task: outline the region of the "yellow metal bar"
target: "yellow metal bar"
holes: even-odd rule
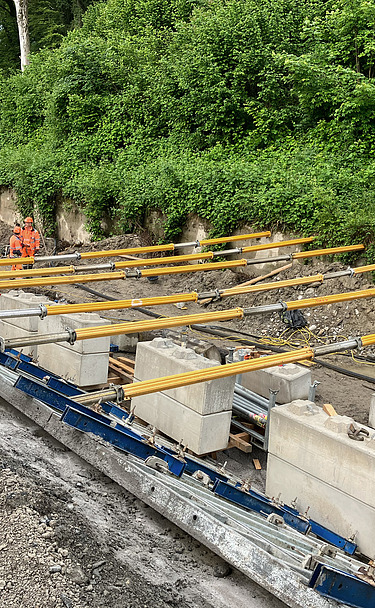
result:
[[[372,265],[361,266],[363,267],[358,267],[353,269],[354,274],[362,274],[360,273],[375,271],[375,264],[370,264]]]
[[[51,275],[64,274],[69,274],[75,272],[75,266],[63,266],[61,267],[48,268],[34,269],[21,270],[9,271],[0,271],[0,280],[8,278],[15,278],[30,277]]]
[[[361,341],[363,346],[369,346],[374,344],[375,342],[375,334],[368,334],[370,335],[363,336],[361,337]]]
[[[243,310],[239,308],[209,313],[203,313],[158,319],[135,322],[126,322],[121,324],[100,326],[88,328],[80,328],[76,330],[77,341],[89,338],[99,337],[103,337],[111,335],[129,334],[158,329],[188,325],[193,324],[210,321],[224,321],[243,317]]]
[[[310,276],[297,278],[288,280],[265,283],[249,286],[240,287],[240,286],[226,289],[220,292],[221,297],[226,297],[250,293],[255,293],[265,291],[278,289],[291,286],[309,284],[317,282],[324,282],[324,275],[320,274]]]
[[[55,315],[88,312],[131,308],[135,308],[143,306],[154,306],[182,302],[197,302],[198,298],[198,295],[195,291],[190,293],[174,294],[168,296],[149,298],[138,298],[105,302],[85,303],[61,305],[47,305],[47,316]]]
[[[239,235],[209,239],[204,239],[199,241],[200,245],[203,246],[231,242],[245,240],[260,238],[265,237],[271,237],[271,231],[266,231],[262,232],[249,234]]]
[[[369,289],[367,290],[361,290],[319,297],[299,300],[286,302],[287,307],[289,310],[305,308],[330,304],[366,298],[370,298],[375,297],[375,289]]]
[[[304,244],[309,243],[313,241],[315,237],[309,237],[307,238],[301,238],[290,240],[276,242],[259,245],[250,246],[242,248],[242,253],[248,252],[265,250],[275,248],[291,246],[300,244]]]
[[[365,249],[365,246],[362,244],[357,244],[355,245],[338,247],[322,249],[301,252],[297,252],[292,254],[293,259],[308,258],[317,256],[335,254]]]
[[[78,276],[56,277],[25,279],[18,279],[7,281],[0,281],[0,291],[9,289],[46,286],[53,285],[70,284],[101,281],[121,279],[127,278],[122,270],[117,272],[114,272],[82,275]]]
[[[163,268],[149,269],[141,270],[141,276],[143,277],[156,276],[174,274],[187,273],[201,271],[206,271],[218,269],[224,269],[242,266],[247,266],[247,259],[241,259],[225,262],[220,262],[200,264],[195,265],[191,264],[184,266],[169,267]]]
[[[285,364],[291,362],[303,361],[314,357],[313,349],[307,348],[294,351],[235,363],[228,365],[219,365],[208,369],[193,371],[175,375],[157,378],[152,380],[142,381],[122,386],[126,397],[133,397],[184,386],[226,377],[243,373]]]
[[[167,251],[173,251],[175,247],[173,243],[169,243],[169,244],[144,247],[136,247],[123,249],[111,250],[94,251],[86,252],[81,253],[81,259],[87,259],[105,257],[112,257],[124,255],[137,254],[156,252]]]
[[[203,259],[212,259],[214,254],[211,252],[205,252],[203,253],[190,254],[186,255],[170,256],[162,258],[149,258],[120,262],[116,262],[114,265],[116,269],[119,268],[146,266],[153,266],[170,263],[175,264],[183,262],[196,260]]]
[[[32,257],[27,257],[21,258],[17,257],[19,258],[0,258],[0,266],[9,266],[22,263],[23,264],[33,264],[34,262],[34,258]]]

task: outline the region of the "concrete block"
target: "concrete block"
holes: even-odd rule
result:
[[[119,351],[129,353],[135,353],[136,351],[137,345],[139,341],[139,334],[122,334],[110,337],[110,342],[118,346]]]
[[[32,308],[38,308],[41,304],[48,305],[54,304],[49,299],[43,296],[30,293],[26,293],[21,290],[17,291],[14,290],[0,295],[0,310],[18,310]],[[23,318],[7,319],[7,323],[28,331],[38,331],[40,319],[39,317],[25,317]]]
[[[375,429],[375,393],[373,393],[371,398],[369,416],[369,426]]]
[[[58,344],[47,344],[38,346],[38,361],[41,366],[57,374],[81,387],[91,386],[106,383],[108,376],[108,367],[109,353],[80,354]]]
[[[24,329],[21,329],[3,320],[0,320],[0,336],[6,339],[11,339],[29,337],[35,337],[36,333],[34,332],[29,332]],[[35,360],[37,357],[38,351],[38,347],[36,344],[35,346],[23,347],[19,349],[23,354],[31,356]]]
[[[169,339],[157,338],[152,341],[139,343],[137,348],[135,366],[135,379],[146,380],[191,371],[197,371],[203,369],[209,369],[218,363],[196,354],[193,350],[178,346]],[[233,397],[235,376],[168,390],[164,394],[202,415],[211,414],[224,411],[231,411]]]
[[[135,408],[135,414],[173,439],[177,442],[181,442],[197,455],[203,454],[227,448],[231,421],[231,411],[220,412],[203,416],[163,393],[155,393],[153,394],[132,398],[132,404]]]
[[[279,391],[276,397],[276,401],[281,404],[288,403],[297,399],[308,399],[311,382],[311,372],[307,369],[292,363],[289,363],[281,366],[277,366],[266,369],[243,373],[237,377],[237,382],[243,386],[261,395],[266,398],[269,398],[269,389],[275,390]],[[238,361],[243,360],[246,349],[241,349],[234,354],[234,361]]]
[[[341,534],[348,537],[358,530],[357,540],[361,551],[374,558],[375,549],[375,432],[367,427],[370,436],[361,441],[355,441],[349,438],[347,431],[353,419],[343,416],[329,416],[320,408],[310,402],[297,401],[293,403],[275,407],[272,411],[270,421],[269,450],[266,489],[268,495],[275,496],[281,492],[281,500],[290,503],[297,495],[303,503],[299,508],[304,511],[309,505],[311,517]]]
[[[354,497],[318,478],[306,473],[299,468],[269,453],[268,459],[266,493],[270,496],[280,496],[282,501],[289,504],[297,497],[296,505],[298,510],[303,514],[309,507],[308,516],[348,539],[355,533],[355,542],[359,545],[360,551],[370,558],[375,559],[375,509]]]
[[[74,314],[54,316],[47,317],[40,322],[39,331],[44,334],[63,332],[67,327],[74,329],[92,327],[111,324],[109,320],[101,318],[97,313],[75,313]],[[61,343],[66,348],[75,352],[83,354],[105,353],[109,352],[111,338],[109,337],[87,339],[89,340],[76,341],[74,345],[71,345],[67,342]]]
[[[350,439],[344,430],[347,425],[355,421],[346,417],[335,416],[336,420],[335,425],[332,429],[332,421],[328,422],[329,416],[320,408],[316,406],[317,413],[296,417],[288,404],[273,409],[271,415],[269,445],[269,452],[311,475],[319,478],[349,495],[355,496],[359,499],[375,508],[375,453],[370,444],[370,440],[356,441]],[[340,417],[343,421],[338,425]],[[375,434],[369,429],[371,435]]]

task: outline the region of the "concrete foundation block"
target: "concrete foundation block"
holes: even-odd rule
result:
[[[135,406],[135,414],[177,442],[181,442],[196,454],[200,455],[227,448],[231,421],[231,411],[220,412],[203,416],[163,393],[155,393],[148,395],[132,398],[132,406]]]
[[[32,308],[38,308],[41,304],[48,305],[54,304],[49,299],[43,296],[30,293],[26,293],[21,290],[18,291],[14,290],[0,295],[0,310],[18,310]],[[26,317],[22,318],[7,319],[8,323],[22,329],[29,331],[38,331],[40,321],[40,317]]]
[[[25,329],[21,329],[5,321],[0,320],[0,336],[6,339],[11,339],[29,337],[35,337],[36,332],[29,332]],[[24,354],[30,356],[35,360],[38,354],[38,347],[36,344],[35,346],[23,347],[19,349]]]
[[[369,416],[369,426],[375,429],[375,393],[373,393],[371,398]]]
[[[76,383],[78,386],[83,387],[106,383],[108,376],[108,369],[109,353],[103,353],[83,354],[75,352],[58,344],[47,344],[38,346],[38,361],[41,366],[56,374],[60,375],[67,380]]]
[[[310,516],[335,531],[348,537],[358,531],[357,541],[361,551],[372,557],[375,555],[375,433],[368,427],[369,435],[362,441],[351,440],[347,433],[350,424],[355,423],[352,419],[342,416],[329,417],[322,409],[316,406],[303,409],[303,402],[299,402],[275,407],[272,411],[270,419],[269,450],[266,490],[268,495],[277,496],[281,491],[281,499],[289,504],[297,495],[302,502],[299,508],[303,511],[310,505]]]
[[[327,428],[326,423],[329,417],[321,408],[317,408],[318,412],[314,415],[296,416],[291,412],[289,404],[273,408],[271,415],[269,445],[269,452],[291,464],[350,495],[354,496],[375,508],[375,454],[373,449],[368,445],[370,440],[356,441],[349,438],[337,419],[334,429]],[[348,425],[347,417],[334,416],[335,419],[343,418],[343,425]]]
[[[48,316],[40,322],[39,331],[44,334],[63,332],[68,327],[72,329],[87,328],[110,324],[109,320],[101,318],[97,313],[75,313],[74,314],[64,315]],[[61,343],[68,349],[78,353],[84,354],[105,353],[109,352],[111,338],[109,337],[96,338],[78,341],[71,345],[67,342]]]
[[[139,341],[139,334],[120,334],[122,335],[110,336],[110,343],[117,345],[120,351],[128,353],[135,353],[136,351],[137,345]]]
[[[157,338],[152,341],[139,343],[137,348],[135,366],[135,379],[146,380],[191,371],[206,369],[216,366],[217,362],[211,361],[197,354],[192,350],[178,346],[169,339]],[[224,411],[231,411],[233,397],[235,376],[192,385],[166,391],[164,394],[202,415],[211,414]]]
[[[370,558],[375,559],[375,509],[354,497],[327,483],[318,478],[306,473],[299,468],[269,453],[268,459],[266,492],[270,496],[280,496],[282,501],[289,505],[297,496],[296,507],[303,514],[309,507],[308,516],[346,538],[355,536],[354,540],[358,544],[360,551]]]
[[[281,366],[277,366],[266,369],[244,373],[238,376],[237,382],[243,386],[267,398],[269,397],[269,389],[275,390],[279,391],[276,397],[276,401],[281,404],[288,403],[294,400],[301,399],[308,399],[309,391],[311,383],[311,373],[310,371],[292,363],[289,363]],[[244,359],[239,350],[234,357],[234,361],[239,361]]]

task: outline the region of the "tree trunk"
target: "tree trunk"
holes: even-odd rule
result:
[[[24,72],[25,66],[29,64],[30,44],[28,21],[28,0],[14,0],[16,11],[17,22],[19,38],[20,48],[21,70]]]

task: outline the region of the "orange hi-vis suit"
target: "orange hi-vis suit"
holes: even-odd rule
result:
[[[15,227],[14,232],[10,239],[10,257],[13,258],[22,256],[23,246],[23,241],[21,233],[22,231],[20,227]],[[12,265],[12,270],[21,270],[23,265],[18,264],[14,264],[16,265]]]
[[[32,227],[25,227],[22,231],[23,244],[22,257],[34,257],[35,253],[39,251],[40,245],[40,237],[38,231]]]

